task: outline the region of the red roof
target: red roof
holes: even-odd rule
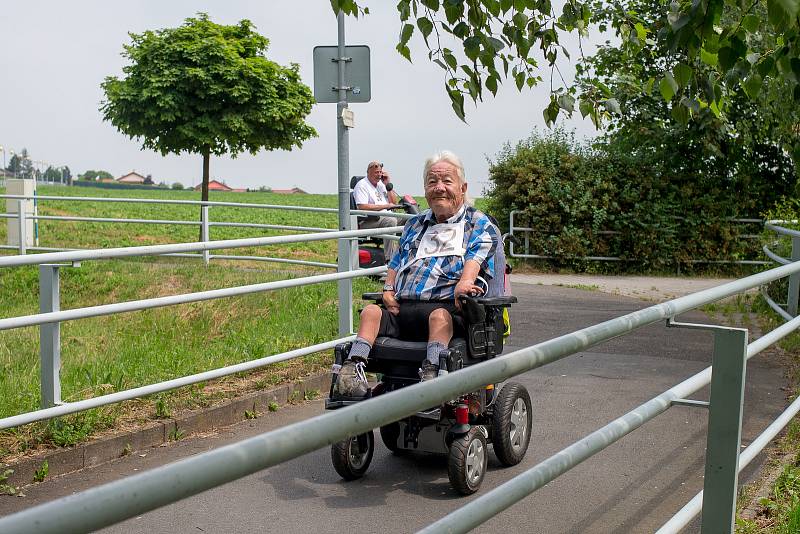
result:
[[[216,180],[210,180],[208,186],[209,191],[233,191],[233,189],[225,184]],[[202,190],[202,183],[194,188],[194,190],[198,191]]]

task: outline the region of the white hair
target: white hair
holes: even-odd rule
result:
[[[427,179],[428,173],[431,167],[437,163],[442,162],[447,162],[455,167],[457,176],[462,184],[467,184],[463,164],[458,156],[454,153],[448,150],[440,150],[428,158],[425,162],[423,172],[423,185]],[[472,206],[473,202],[468,193],[465,193],[464,198],[464,203],[468,205]]]

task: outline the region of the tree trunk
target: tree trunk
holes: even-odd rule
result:
[[[203,169],[201,193],[201,201],[209,201],[210,162],[210,153],[207,148],[203,155]],[[198,241],[203,241],[203,231],[201,225]],[[201,207],[200,219],[202,222],[202,209]]]

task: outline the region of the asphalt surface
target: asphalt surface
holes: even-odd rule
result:
[[[458,496],[449,486],[445,458],[418,453],[398,458],[378,444],[368,475],[355,482],[342,482],[331,466],[329,449],[318,451],[103,530],[108,533],[293,532],[349,533],[370,532],[414,532],[475,498]],[[653,532],[702,488],[707,412],[699,408],[674,407],[480,527],[485,532],[585,533]],[[517,377],[531,392],[534,414],[532,442],[524,462],[512,468],[502,468],[492,454],[480,494],[504,482],[709,365],[712,348],[712,334],[697,330],[669,329],[658,323]],[[207,437],[192,438],[130,456],[106,465],[25,488],[25,498],[0,497],[2,515],[201,452],[321,413],[321,400],[279,410]],[[594,291],[531,284],[518,282],[513,289],[520,301],[512,311],[512,336],[505,353],[651,305],[641,300]],[[785,406],[783,369],[764,354],[749,360],[742,445],[747,445]],[[705,315],[695,312],[680,316],[683,321],[710,322]],[[756,459],[739,481],[746,481],[762,462]],[[707,399],[706,390],[694,398]],[[695,524],[688,531],[700,531]]]

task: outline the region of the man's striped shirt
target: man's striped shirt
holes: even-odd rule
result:
[[[396,298],[403,300],[446,300],[454,298],[455,287],[462,275],[465,261],[474,260],[480,264],[481,268],[480,276],[487,279],[494,276],[494,255],[500,240],[500,231],[488,216],[471,206],[464,206],[447,223],[464,222],[464,256],[439,256],[417,259],[416,255],[424,232],[437,223],[430,209],[407,221],[402,234],[398,250],[389,262],[389,267],[397,272],[395,280]]]

